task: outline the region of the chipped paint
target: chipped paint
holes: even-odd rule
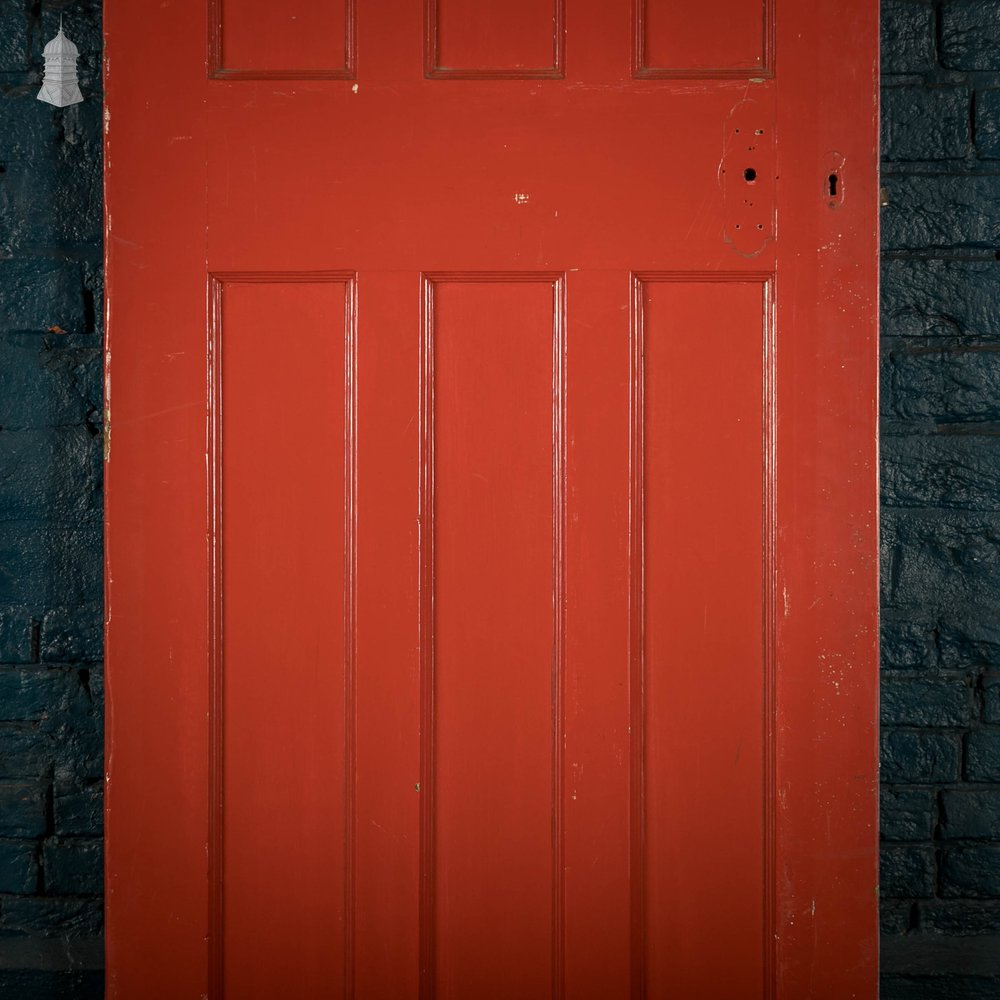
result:
[[[111,451],[111,353],[109,348],[105,353],[104,397],[102,427],[103,449],[103,458],[105,463],[109,462]]]
[[[723,126],[722,156],[719,162],[717,175],[722,194],[724,217],[723,241],[742,257],[750,259],[758,256],[775,237],[775,211],[776,183],[774,126],[765,124],[773,121],[773,114],[758,100],[743,98],[732,107]]]

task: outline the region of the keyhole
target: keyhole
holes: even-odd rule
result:
[[[838,193],[838,175],[835,173],[831,173],[828,178],[828,186],[829,196],[832,198],[836,198]]]

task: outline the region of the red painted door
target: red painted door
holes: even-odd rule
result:
[[[107,919],[109,997],[122,1000],[613,998],[875,998],[876,986],[875,686],[876,682],[876,0],[810,4],[779,0],[288,0],[111,1],[107,11],[107,244],[109,265]]]

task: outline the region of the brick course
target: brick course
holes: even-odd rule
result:
[[[995,997],[1000,986],[1000,877],[1000,439],[1000,67],[1000,0],[883,0],[882,209],[882,775],[882,1000]]]

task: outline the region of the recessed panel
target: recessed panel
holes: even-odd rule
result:
[[[283,0],[277,3],[256,3],[251,0],[210,0],[210,75],[231,78],[351,78],[354,74],[354,0]]]
[[[636,0],[634,70],[637,76],[738,77],[767,76],[771,74],[771,37],[773,17],[773,0],[707,0],[698,4],[680,3],[676,0]]]
[[[217,925],[224,996],[233,1000],[272,1000],[294,983],[295,1000],[326,1000],[344,995],[350,812],[349,757],[349,553],[347,348],[350,287],[348,280],[234,280],[221,282],[214,351],[217,362],[217,514],[221,528],[218,557],[217,690],[215,701],[215,795],[219,797],[220,831],[215,868],[221,899]]]
[[[432,867],[433,901],[424,914],[425,946],[437,997],[455,1000],[549,996],[553,987],[559,868],[558,794],[559,572],[560,497],[559,334],[555,308],[557,282],[548,278],[515,280],[502,277],[490,281],[437,279],[429,288],[428,347],[432,357],[431,435],[433,483],[433,687],[424,709],[432,714],[433,746],[425,746],[426,779],[432,807],[425,864]]]
[[[636,796],[644,805],[640,834],[642,968],[649,996],[695,997],[704,994],[707,954],[713,957],[709,976],[715,995],[749,999],[763,997],[766,900],[766,753],[767,663],[764,619],[765,535],[765,285],[760,281],[695,281],[647,280],[639,285],[642,465],[642,542],[638,605],[642,612],[641,709],[633,718],[641,731],[641,784]]]
[[[508,78],[562,77],[564,38],[563,0],[427,0],[427,19],[426,72],[428,76]]]

